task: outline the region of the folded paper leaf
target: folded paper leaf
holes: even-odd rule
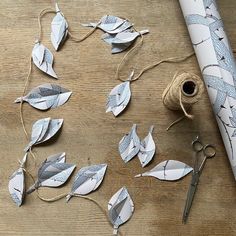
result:
[[[135,123],[132,127],[131,131],[122,138],[119,143],[119,152],[121,156],[125,163],[129,161],[135,156],[137,155],[140,149],[140,140],[138,136],[137,137],[136,129],[137,125]]]
[[[155,153],[156,146],[155,145],[152,135],[152,133],[154,126],[151,126],[148,135],[144,138],[145,139],[141,141],[140,145],[140,149],[138,155],[140,162],[143,168],[144,167],[152,160],[152,159]]]
[[[102,182],[107,168],[107,164],[98,164],[100,165],[95,165],[84,167],[80,169],[75,177],[73,185],[70,193],[67,195],[66,200],[68,202],[72,196],[81,195],[86,195],[93,191],[94,191],[99,187]]]
[[[21,206],[24,200],[25,196],[25,178],[24,165],[26,161],[27,157],[27,152],[24,156],[23,161],[22,159],[20,168],[11,175],[8,186],[9,192],[13,200],[16,204],[17,206]]]
[[[58,187],[64,184],[68,179],[72,173],[76,166],[77,165],[69,164],[65,163],[65,153],[58,153],[60,154],[53,155],[47,158],[41,165],[38,171],[38,178],[34,184],[34,185],[30,187],[27,191],[28,194],[32,192],[40,187]]]
[[[193,170],[193,168],[182,162],[174,160],[169,160],[162,162],[157,165],[152,169],[151,170],[141,174],[135,176],[135,177],[148,176],[152,176],[159,179],[160,180],[173,181],[178,180],[182,178],[188,174]]]
[[[53,19],[51,23],[51,41],[55,49],[56,50],[60,49],[59,48],[64,42],[65,41],[68,34],[68,24],[64,16],[60,10],[57,3],[56,4],[56,15]]]
[[[63,123],[63,119],[59,119],[43,118],[45,119],[41,119],[35,122],[32,127],[31,140],[27,146],[24,150],[26,152],[28,152],[31,147],[40,143],[42,143],[48,140],[54,136],[60,129]]]
[[[126,81],[114,87],[111,91],[108,97],[107,102],[106,108],[106,112],[112,112],[114,116],[117,116],[125,109],[129,102],[131,97],[130,82],[131,81]]]
[[[102,36],[102,39],[110,45],[112,46],[112,51],[110,52],[114,53],[112,54],[121,52],[125,50],[129,47],[135,42],[136,38],[140,36],[149,32],[148,30],[144,30],[139,32],[137,32],[131,29],[129,29],[124,31],[123,31],[115,35],[107,33]]]
[[[32,51],[32,58],[34,63],[40,70],[53,77],[57,79],[57,76],[52,67],[53,63],[53,56],[52,54],[44,45],[37,41]]]
[[[120,225],[121,225],[128,221],[131,217],[133,213],[134,209],[134,204],[125,186],[117,192],[113,195],[108,204],[108,213],[109,219],[113,226],[114,226],[114,230],[113,234],[117,234],[119,232],[117,232]]]
[[[97,27],[106,32],[112,33],[112,32],[116,33],[120,32],[125,29],[128,25],[128,24],[132,25],[129,23],[127,23],[127,20],[115,16],[109,15],[104,15],[99,22],[95,23],[83,24],[83,26],[92,27]],[[122,27],[122,26],[125,22],[126,25]]]
[[[27,102],[32,106],[40,110],[46,110],[50,108],[55,108],[62,105],[67,102],[72,93],[72,92],[59,86],[60,85],[50,84],[43,84],[31,90],[26,96],[17,98],[14,102],[19,102],[23,101]]]

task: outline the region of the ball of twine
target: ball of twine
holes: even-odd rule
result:
[[[199,100],[204,90],[204,86],[203,82],[200,77],[195,74],[187,72],[184,72],[180,74],[176,73],[176,74],[171,82],[164,91],[162,95],[162,99],[163,103],[168,109],[173,110],[181,110],[184,112],[185,116],[191,119],[193,119],[193,115],[189,114],[188,114],[187,110],[189,110],[192,106],[194,104]]]

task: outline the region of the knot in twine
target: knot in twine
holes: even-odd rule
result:
[[[192,119],[195,117],[187,112],[190,108],[191,110],[192,105],[199,101],[200,98],[204,90],[204,86],[203,82],[200,77],[195,74],[187,72],[185,72],[180,74],[176,73],[171,82],[164,91],[162,95],[162,99],[163,103],[168,109],[173,110],[182,110],[187,118]]]

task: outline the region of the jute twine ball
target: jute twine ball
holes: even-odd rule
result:
[[[195,74],[187,72],[185,72],[180,74],[176,74],[171,82],[164,91],[162,95],[162,99],[163,103],[168,109],[173,110],[183,110],[184,113],[187,117],[192,119],[193,117],[192,115],[188,114],[186,110],[189,110],[192,106],[194,104],[199,101],[204,90],[204,84],[201,78]]]

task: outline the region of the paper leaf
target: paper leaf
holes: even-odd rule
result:
[[[122,19],[118,17],[110,15],[104,15],[99,22],[95,23],[83,24],[83,26],[92,27],[97,27],[106,32],[109,32],[117,30],[118,28],[119,27],[126,22],[128,22],[124,19]],[[122,28],[121,29],[122,31]],[[119,33],[119,30],[118,31]]]
[[[62,105],[67,102],[72,93],[72,92],[59,86],[60,85],[50,84],[43,84],[31,90],[26,96],[17,98],[15,101],[16,103],[19,102],[23,101],[27,102],[32,106],[40,110],[46,110],[50,108],[55,108]]]
[[[71,191],[66,198],[67,202],[69,201],[72,196],[79,195],[86,195],[93,191],[94,191],[99,187],[102,182],[107,168],[107,164],[101,164],[97,165],[93,165],[81,168],[75,177],[73,185]]]
[[[144,30],[139,32],[134,31],[134,30],[129,29],[124,31],[123,31],[115,35],[109,34],[104,34],[102,37],[103,40],[112,46],[112,53],[117,53],[121,52],[125,50],[133,44],[136,38],[140,36],[141,34],[145,34],[149,32],[148,30]]]
[[[141,141],[140,145],[140,149],[138,155],[140,162],[143,168],[144,167],[152,160],[152,159],[155,153],[156,146],[155,145],[152,135],[152,133],[154,126],[152,126],[149,131],[148,135]]]
[[[57,119],[45,118],[39,120],[34,123],[32,129],[31,140],[30,142],[24,150],[26,152],[34,145],[45,142],[46,141],[53,137],[60,129],[63,123],[63,119]]]
[[[108,112],[112,112],[114,116],[117,116],[125,109],[129,102],[131,97],[130,82],[131,81],[126,81],[114,87],[111,91],[108,97],[107,102],[106,109],[106,113]]]
[[[58,187],[64,184],[68,179],[72,173],[76,166],[77,165],[69,164],[65,163],[65,153],[58,153],[60,154],[53,155],[47,158],[41,165],[38,171],[38,178],[34,184],[34,185],[30,187],[27,191],[27,193],[31,193],[32,192],[40,187]]]
[[[111,52],[112,54],[119,53],[124,51],[129,47],[130,47],[133,42],[126,43],[122,44],[113,44],[112,42],[115,37],[116,36],[111,34],[105,33],[102,37],[102,38],[106,43],[110,44],[112,48],[111,47]]]
[[[193,170],[193,168],[182,162],[174,160],[169,160],[162,162],[149,171],[142,174],[137,175],[134,177],[148,176],[152,176],[159,179],[160,180],[173,181],[178,180],[182,178],[188,174]]]
[[[57,79],[57,76],[54,71],[52,67],[53,63],[53,56],[51,52],[45,46],[39,42],[36,42],[36,43],[32,51],[32,58],[34,63],[40,70],[53,77]]]
[[[133,213],[134,209],[134,204],[125,186],[113,195],[108,204],[108,213],[109,219],[113,226],[114,226],[114,230],[113,234],[117,234],[117,231],[120,225],[124,224],[126,222],[130,219]]]
[[[57,3],[56,4],[56,15],[53,19],[51,23],[51,41],[55,49],[56,50],[60,49],[59,48],[64,42],[65,41],[68,34],[68,24],[64,16],[60,10]]]
[[[138,154],[140,147],[140,140],[138,136],[137,137],[136,129],[137,125],[135,123],[132,127],[131,131],[122,138],[119,143],[119,152],[121,156],[125,163],[129,161],[135,156]]]
[[[26,153],[21,163],[21,167],[11,175],[8,186],[9,192],[13,200],[16,204],[17,206],[21,206],[24,200],[25,194],[25,177],[24,168],[23,168],[27,158],[27,153]]]

